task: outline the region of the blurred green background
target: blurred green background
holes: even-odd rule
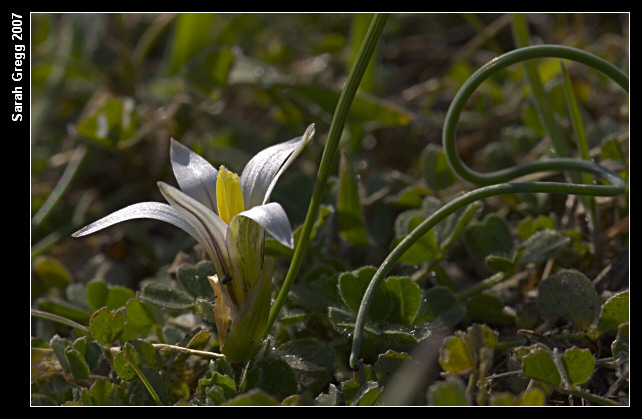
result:
[[[78,279],[105,263],[124,267],[116,280],[135,289],[135,283],[173,261],[178,250],[191,248],[192,240],[180,230],[156,221],[129,222],[80,240],[70,238],[71,233],[84,225],[128,204],[150,200],[164,202],[155,184],[159,179],[175,185],[169,161],[169,141],[172,136],[217,165],[224,164],[239,173],[252,155],[264,147],[301,135],[308,124],[316,123],[316,138],[282,179],[272,197],[284,206],[294,227],[303,222],[329,124],[348,71],[373,15],[325,13],[315,14],[123,14],[63,13],[59,14],[32,14],[31,213],[32,258],[47,256],[57,259]],[[434,167],[445,162],[434,157],[441,143],[441,122],[454,93],[474,70],[495,56],[514,48],[509,14],[433,14],[411,13],[390,16],[375,56],[354,103],[342,140],[342,147],[350,155],[359,180],[372,248],[347,264],[378,263],[386,253],[394,234],[394,215],[404,208],[416,207],[423,194],[446,195],[456,179],[445,167],[436,179]],[[498,168],[531,156],[543,133],[530,105],[521,67],[515,66],[502,77],[485,83],[462,119],[459,146],[464,159],[479,168]],[[528,14],[532,43],[556,43],[584,48],[612,61],[621,68],[628,67],[628,14]],[[605,132],[626,132],[628,112],[622,108],[622,93],[593,72],[572,64],[569,69],[586,119],[591,146],[599,146]],[[558,62],[543,60],[537,65],[545,82],[560,76]],[[565,109],[560,87],[550,91],[562,113]],[[327,202],[334,203],[335,180],[330,181]],[[336,237],[338,255],[345,250]]]

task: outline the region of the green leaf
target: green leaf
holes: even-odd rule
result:
[[[134,297],[134,291],[128,288],[123,286],[116,285],[109,287],[108,291],[107,296],[105,303],[106,307],[111,310],[115,310],[121,307],[123,307],[128,300]]]
[[[619,326],[616,338],[611,345],[612,354],[616,362],[619,364],[625,363],[628,364],[629,354],[629,323],[624,323]]]
[[[120,351],[114,355],[113,362],[114,371],[117,373],[120,378],[126,381],[134,380],[137,376],[134,366],[140,368],[142,363],[138,354],[132,346],[126,343]]]
[[[383,328],[378,331],[378,335],[382,338],[390,342],[393,342],[397,344],[406,344],[413,345],[430,335],[430,329],[410,329],[404,330],[399,326],[391,325],[386,329]]]
[[[90,398],[91,396],[92,405],[97,406],[107,406],[111,395],[118,387],[116,384],[111,383],[108,379],[102,378],[97,378],[89,389]]]
[[[86,335],[75,340],[71,346],[75,349],[81,354],[82,354],[90,371],[93,371],[99,365],[102,358],[102,349],[100,345],[94,340],[89,340]]]
[[[88,366],[81,352],[76,349],[72,347],[68,347],[65,351],[66,356],[70,367],[71,372],[76,380],[80,380],[85,379],[89,377],[90,371]]]
[[[73,281],[70,273],[62,263],[55,258],[48,256],[39,256],[34,260],[33,265],[34,271],[37,276],[43,283],[46,288],[56,288],[63,290]]]
[[[470,298],[467,304],[467,315],[471,320],[486,323],[501,325],[508,325],[513,324],[515,320],[515,316],[507,313],[503,310],[504,305],[498,297],[494,295],[486,293],[479,293]]]
[[[343,403],[343,399],[340,392],[335,385],[331,383],[328,388],[328,393],[323,393],[317,396],[315,400],[319,406],[339,406]]]
[[[333,370],[336,356],[334,348],[329,344],[320,340],[312,338],[302,338],[288,341],[278,346],[275,351],[279,354],[289,358],[294,357],[300,359],[315,369],[321,368],[329,372]]]
[[[416,265],[439,258],[441,255],[435,234],[433,231],[428,231],[412,244],[408,250],[399,258],[399,262],[408,265]],[[410,229],[409,232],[420,224],[424,220],[416,219],[409,224]],[[397,238],[393,241],[392,248],[396,247],[406,236]]]
[[[441,147],[434,144],[429,144],[423,151],[419,159],[420,169],[429,187],[434,190],[442,190],[452,185],[457,179],[448,162],[446,156]]]
[[[524,391],[519,397],[518,406],[545,406],[546,396],[540,389],[534,388],[533,389]]]
[[[397,352],[389,350],[383,354],[379,354],[378,358],[374,365],[376,372],[377,381],[381,387],[384,387],[390,379],[399,369],[405,362],[412,361],[412,358],[406,352]]]
[[[377,97],[364,93],[360,93],[355,96],[349,111],[348,118],[353,122],[364,122],[368,121],[377,122],[386,126],[400,126],[407,125],[415,118],[410,112],[392,103]],[[341,92],[338,90],[333,90],[323,87],[316,87],[292,84],[275,84],[271,87],[276,91],[286,95],[293,100],[302,99],[315,104],[320,107],[329,114],[333,114],[338,103]]]
[[[86,294],[89,307],[92,311],[95,311],[102,307],[106,305],[107,297],[109,290],[106,282],[102,280],[92,280],[87,284],[86,289]]]
[[[361,385],[351,405],[356,406],[374,406],[382,392],[378,385],[377,381],[369,381]]]
[[[335,359],[336,356],[334,348],[329,344],[320,340],[311,338],[297,339],[286,342],[276,348],[275,353],[288,363],[296,375],[299,388],[303,388],[316,394],[323,389],[333,376]]]
[[[444,340],[439,353],[439,363],[444,371],[456,374],[465,375],[471,372],[475,366],[474,361],[474,356],[470,345],[464,333],[462,332],[456,332],[456,334],[448,337]]]
[[[364,331],[369,338],[385,340],[399,344],[415,344],[425,337],[429,336],[430,330],[423,328],[408,328],[404,329],[402,325],[388,325],[382,324],[380,328],[376,325],[366,324]],[[328,308],[328,317],[333,327],[341,333],[348,335],[355,329],[356,314],[352,312],[335,307]]]
[[[140,357],[144,364],[151,366],[156,366],[160,365],[160,358],[157,349],[150,343],[145,340],[141,339],[133,339],[127,342],[129,344],[134,348]]]
[[[364,221],[362,208],[360,198],[357,177],[354,170],[352,162],[346,150],[342,149],[339,167],[339,190],[337,198],[337,212],[339,232],[340,236],[349,243],[354,246],[368,246],[369,240]]]
[[[146,307],[138,298],[132,298],[125,304],[125,313],[127,318],[125,328],[120,338],[122,342],[141,337],[149,334],[155,322],[150,307]]]
[[[584,383],[590,379],[595,367],[595,359],[589,350],[574,347],[566,350],[561,357],[569,379],[572,385],[579,385]]]
[[[149,386],[145,385],[150,395],[152,390],[155,392],[158,398],[157,404],[166,405],[168,404],[168,396],[164,381],[162,379],[158,369],[150,367],[150,366],[143,364],[141,368],[141,373],[145,378],[149,384]]]
[[[466,336],[473,350],[473,351],[477,352],[483,348],[494,350],[498,340],[497,333],[487,326],[482,324],[474,324],[467,328]]]
[[[544,406],[546,399],[546,395],[540,390],[535,388],[525,391],[517,397],[510,393],[491,394],[490,404],[493,406]]]
[[[104,307],[94,313],[89,320],[89,324],[90,330],[95,339],[101,343],[110,344],[117,340],[123,331],[125,324],[125,315],[120,311],[112,311]]]
[[[338,304],[340,297],[337,291],[339,274],[334,274],[330,276],[322,274],[315,279],[310,279],[298,284],[294,284],[290,293],[290,298],[297,306],[302,307],[311,314],[318,314],[325,315],[329,306]]]
[[[526,377],[538,380],[547,384],[550,384],[557,387],[561,382],[561,377],[549,351],[540,349],[535,349],[522,358],[522,374]]]
[[[400,262],[409,265],[416,265],[427,261],[442,258],[439,242],[444,239],[443,234],[444,226],[450,224],[454,217],[450,216],[444,222],[427,232],[408,249],[400,258]],[[393,248],[421,223],[440,208],[443,204],[440,200],[432,196],[428,196],[422,201],[421,208],[406,211],[400,214],[395,221],[395,233],[397,237],[392,244]]]
[[[356,320],[356,313],[336,307],[332,306],[328,308],[328,317],[332,325],[341,332],[345,334],[354,329],[354,324]],[[366,326],[364,330],[368,331],[370,327]]]
[[[176,74],[188,61],[199,53],[202,49],[206,47],[211,40],[209,34],[216,16],[216,14],[208,13],[181,13],[176,18],[175,28],[172,40],[173,41],[169,68],[170,74]]]
[[[276,399],[266,392],[260,389],[253,389],[239,396],[222,404],[224,406],[278,406],[279,404]]]
[[[553,230],[555,227],[555,221],[550,217],[541,215],[536,218],[527,217],[519,221],[518,226],[518,236],[523,239],[527,239],[528,238],[537,231],[542,230],[548,229]]]
[[[236,385],[233,378],[215,371],[210,371],[207,375],[199,380],[198,385],[198,392],[203,395],[205,395],[211,399],[217,404],[221,404],[225,401],[234,397],[237,395]]]
[[[467,406],[471,404],[470,396],[466,392],[466,386],[461,378],[455,376],[451,376],[444,381],[438,382],[430,386],[427,393],[427,397],[430,405],[439,406]]]
[[[422,186],[411,185],[404,188],[396,195],[387,196],[385,199],[385,203],[396,207],[413,208],[417,208],[421,206],[423,200],[431,193],[430,189]]]
[[[535,232],[519,247],[525,249],[519,261],[522,263],[537,262],[544,261],[555,256],[561,251],[569,247],[571,242],[570,238],[555,230],[547,230],[549,229]]]
[[[392,312],[390,316],[390,321],[410,326],[415,318],[422,300],[422,296],[419,286],[408,277],[390,277],[385,280],[385,286],[392,296]]]
[[[339,277],[338,281],[338,285],[342,300],[354,313],[358,312],[364,294],[377,268],[367,266],[355,271],[342,273]],[[375,292],[368,317],[374,321],[382,321],[388,317],[392,309],[391,296],[384,286],[380,286]]]
[[[511,259],[507,257],[498,255],[494,255],[490,254],[485,259],[485,264],[492,270],[496,272],[503,272],[510,276],[514,272],[515,268],[515,262]]]
[[[311,393],[307,392],[303,394],[296,394],[289,396],[285,398],[281,401],[280,406],[313,406],[314,404]]]
[[[65,353],[66,349],[70,343],[67,339],[62,338],[58,335],[54,335],[50,340],[49,344],[52,349],[55,356],[58,360],[64,372],[70,374],[71,372],[71,367]]]
[[[256,361],[251,365],[247,373],[249,377],[247,381],[254,381],[252,388],[259,388],[280,400],[297,392],[297,384],[296,377],[293,370],[287,362],[279,358],[264,358]]]
[[[605,302],[601,309],[598,322],[598,330],[603,334],[615,334],[621,324],[629,322],[629,292],[628,290],[612,296]]]
[[[185,292],[179,289],[176,289],[164,284],[151,282],[146,284],[141,291],[140,299],[167,309],[176,310],[187,310],[193,308],[195,303],[195,299]]]
[[[138,329],[146,329],[150,327],[154,324],[154,319],[152,314],[146,306],[138,299],[133,298],[128,301],[125,306],[125,311],[127,319],[127,323],[133,325]]]
[[[509,255],[513,249],[513,239],[508,224],[504,218],[494,214],[488,214],[483,221],[471,223],[467,229],[464,235],[465,244],[471,255],[481,258],[485,258],[489,255]]]
[[[599,297],[591,281],[583,273],[573,270],[562,269],[541,281],[538,290],[538,300],[542,314],[546,317],[561,317],[572,322],[578,328],[584,330],[588,329],[597,317],[600,304]]]
[[[186,292],[195,298],[200,298],[214,300],[214,293],[207,278],[216,274],[214,267],[211,261],[203,261],[193,266],[189,266],[185,265],[179,266],[176,272],[178,282]]]
[[[341,392],[343,397],[347,404],[352,405],[361,386],[361,385],[358,381],[353,379],[354,380],[348,380],[341,383]]]
[[[422,300],[415,319],[413,323],[418,324],[429,322],[436,324],[440,324],[446,327],[452,327],[462,319],[465,314],[463,308],[459,305],[455,296],[447,287],[441,286],[435,286],[428,290],[425,294]]]

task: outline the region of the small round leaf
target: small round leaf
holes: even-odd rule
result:
[[[563,269],[542,280],[538,289],[538,300],[543,316],[552,318],[561,317],[571,322],[578,328],[584,330],[588,329],[596,319],[600,306],[599,296],[590,280],[583,273],[573,270]]]
[[[595,359],[588,349],[582,349],[574,347],[566,350],[562,356],[563,363],[567,371],[567,375],[572,384],[583,384],[589,379],[595,368]]]

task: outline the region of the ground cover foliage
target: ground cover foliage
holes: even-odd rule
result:
[[[130,203],[164,200],[155,182],[174,183],[168,152],[172,136],[213,164],[240,171],[255,152],[302,134],[311,122],[317,127],[314,139],[282,177],[271,198],[283,206],[293,226],[295,244],[300,240],[322,153],[338,100],[373,17],[369,14],[222,14],[31,14],[31,24],[31,351],[30,401],[32,405],[272,405],[371,406],[384,405],[629,405],[629,304],[628,95],[609,78],[583,64],[548,57],[529,61],[542,85],[548,113],[565,145],[563,151],[551,136],[524,63],[509,66],[481,84],[464,109],[458,123],[457,148],[462,160],[483,173],[563,154],[600,163],[626,181],[625,191],[610,197],[544,193],[501,194],[472,202],[440,221],[403,254],[373,294],[358,352],[351,363],[355,325],[366,288],[390,251],[435,211],[477,186],[461,179],[450,167],[441,139],[444,117],[457,91],[477,69],[504,53],[526,44],[568,45],[595,54],[627,73],[629,61],[628,14],[390,14],[349,112],[301,266],[274,325],[248,362],[232,363],[220,355],[213,317],[214,294],[207,279],[215,270],[202,249],[184,231],[154,220],[130,221],[77,240],[71,232]],[[279,293],[294,251],[267,236],[264,252],[275,264],[273,295]],[[588,175],[550,171],[529,177],[560,182],[603,182]]]

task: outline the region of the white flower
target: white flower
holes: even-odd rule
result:
[[[313,124],[306,129],[304,135],[262,150],[251,159],[239,176],[222,166],[217,170],[203,158],[175,140],[171,139],[170,154],[172,167],[180,190],[163,182],[157,182],[161,192],[169,204],[150,202],[137,203],[117,211],[75,232],[72,237],[80,237],[124,221],[141,218],[149,218],[164,221],[182,229],[198,241],[208,253],[217,273],[210,281],[215,293],[215,319],[222,351],[231,361],[244,360],[248,357],[264,331],[269,311],[272,269],[264,260],[264,235],[266,231],[282,244],[293,248],[293,234],[287,215],[279,203],[268,202],[278,178],[299,154],[315,133]],[[228,333],[228,323],[231,319],[231,326]]]

